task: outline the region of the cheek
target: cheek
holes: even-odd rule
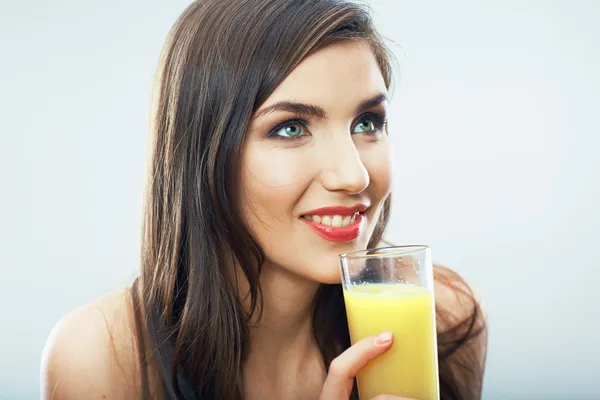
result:
[[[393,156],[387,138],[379,142],[375,145],[369,147],[360,152],[361,159],[369,175],[370,181],[370,195],[374,203],[383,202],[390,192],[392,187],[393,167]]]
[[[370,241],[379,220],[384,203],[391,192],[392,186],[392,179],[393,163],[391,150],[386,140],[369,147],[361,153],[361,158],[370,178],[369,194],[372,204],[372,210],[368,218],[368,225],[367,232],[364,243],[360,243],[362,247],[367,247]],[[380,244],[373,244],[372,245],[377,246]]]
[[[243,161],[244,171],[248,185],[253,187],[253,189],[260,190],[257,186],[263,186],[265,191],[271,192],[283,187],[292,187],[302,184],[302,176],[300,172],[301,161],[300,156],[292,151],[285,151],[285,149],[269,148],[268,144],[259,144],[252,147],[246,152],[247,154]]]
[[[242,205],[243,213],[247,223],[260,244],[266,246],[275,235],[290,229],[294,208],[300,198],[311,181],[311,174],[306,169],[299,153],[289,149],[281,149],[271,145],[265,141],[261,141],[248,144],[244,151],[242,162],[242,171],[241,182],[244,194],[244,201]]]

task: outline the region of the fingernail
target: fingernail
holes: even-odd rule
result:
[[[383,333],[378,335],[376,339],[376,343],[382,345],[386,344],[391,341],[392,337],[392,333],[390,332],[385,332]]]

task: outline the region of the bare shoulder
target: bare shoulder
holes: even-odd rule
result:
[[[41,371],[41,398],[59,400],[82,399],[129,399],[137,397],[137,352],[131,292],[131,288],[124,288],[110,293],[68,314],[57,323],[47,340],[42,356]]]

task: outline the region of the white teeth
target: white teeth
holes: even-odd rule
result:
[[[343,218],[342,226],[345,227],[349,226],[351,224],[352,220],[353,217],[348,215]]]
[[[341,227],[346,227],[353,224],[356,220],[358,213],[354,213],[356,214],[343,216],[339,215],[328,215],[324,216],[316,215],[309,215],[305,216],[305,218],[319,224],[338,228]]]
[[[343,217],[339,215],[335,215],[332,219],[331,226],[336,227],[342,227],[343,223]]]

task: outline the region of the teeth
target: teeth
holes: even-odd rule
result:
[[[342,227],[343,223],[343,217],[339,215],[334,215],[331,222],[331,226],[336,227]]]
[[[356,214],[343,216],[339,215],[322,216],[316,215],[307,215],[305,218],[319,224],[328,226],[337,227],[346,227],[354,223],[358,214],[359,213],[354,213]]]

